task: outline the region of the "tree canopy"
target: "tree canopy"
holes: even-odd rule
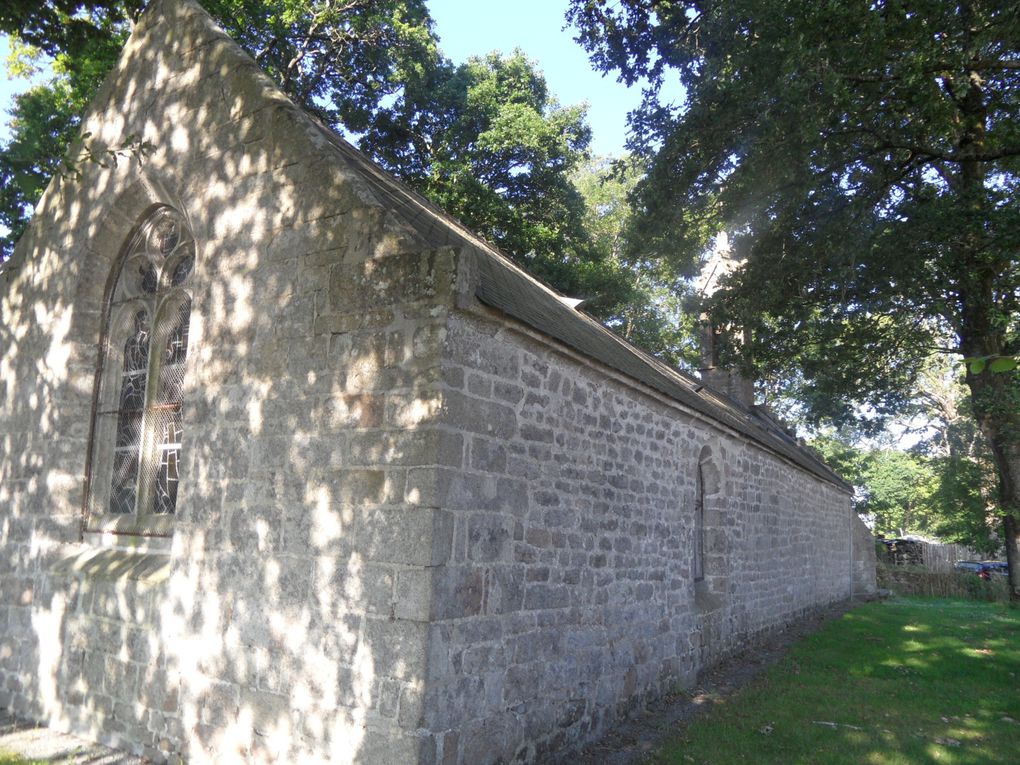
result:
[[[850,3],[809,0],[572,0],[571,17],[598,67],[618,71],[626,81],[649,77],[646,103],[635,119],[636,149],[655,157],[651,172],[637,191],[636,247],[693,266],[714,232],[726,229],[747,261],[709,306],[715,321],[752,329],[742,360],[762,376],[790,381],[816,420],[846,421],[862,411],[884,416],[902,409],[917,391],[919,374],[929,356],[943,352],[1001,362],[967,369],[972,411],[990,445],[999,478],[999,504],[1005,519],[1014,591],[1020,593],[1016,523],[1020,503],[1020,375],[1009,367],[1020,346],[1020,143],[1020,10],[1015,3],[990,0]],[[678,76],[688,100],[677,106],[657,97],[667,76]]]
[[[907,451],[882,445],[863,446],[848,434],[830,432],[813,439],[811,444],[832,467],[855,487],[854,508],[879,533],[892,537],[908,534],[918,534],[961,544],[990,555],[1001,554],[1001,543],[995,532],[994,472],[986,457],[933,452],[925,442]]]
[[[660,259],[647,259],[628,245],[633,215],[628,197],[645,173],[644,165],[629,156],[617,159],[595,157],[577,169],[571,178],[585,201],[584,225],[592,238],[600,259],[632,275],[630,298],[617,309],[602,317],[605,323],[623,337],[674,366],[693,368],[698,360],[694,314],[686,309],[689,296],[689,284],[670,262]]]
[[[297,102],[336,130],[363,132],[415,71],[434,66],[439,57],[425,0],[331,0],[321,3],[308,0],[205,0],[204,7]],[[0,242],[0,260],[5,259],[22,232],[49,178],[59,169],[78,132],[83,111],[114,64],[143,3],[138,0],[16,0],[0,11],[0,31],[52,58],[55,77],[50,83],[35,87],[15,98],[11,140],[0,149],[0,222],[11,231]]]
[[[0,237],[0,262],[6,259],[27,224],[33,208],[53,175],[60,172],[80,127],[81,116],[99,85],[116,60],[129,32],[131,18],[140,4],[97,0],[93,2],[66,0],[41,5],[30,0],[16,0],[0,10],[0,32],[12,35],[12,53],[7,63],[10,76],[27,76],[35,72],[44,54],[52,59],[53,79],[48,83],[35,86],[16,96],[11,124],[12,136],[0,149],[0,225],[9,231]]]
[[[378,116],[358,144],[395,175],[504,250],[528,270],[566,294],[586,300],[585,308],[600,318],[611,315],[631,299],[633,275],[596,246],[585,221],[585,203],[571,176],[586,161],[591,135],[582,106],[561,107],[550,94],[544,77],[520,50],[508,56],[493,53],[458,65],[445,59],[406,82],[394,107]]]
[[[595,239],[588,227],[594,219],[574,180],[588,159],[590,135],[583,106],[562,106],[553,98],[539,69],[519,51],[509,56],[490,54],[456,64],[442,56],[424,0],[202,0],[207,10],[301,106],[350,139],[391,172],[503,249],[519,263],[563,293],[586,300],[583,308],[599,319],[626,326],[630,339],[676,362],[683,335],[671,325],[673,313],[659,309],[672,298],[661,291],[653,297],[645,276]],[[116,58],[142,3],[135,0],[53,0],[43,3],[17,1],[0,12],[0,29],[18,40],[21,69],[41,52],[53,57],[54,79],[17,96],[10,141],[0,148],[0,223],[10,231],[0,242],[0,262],[11,253],[50,177],[72,165],[77,156],[67,158],[86,106]]]

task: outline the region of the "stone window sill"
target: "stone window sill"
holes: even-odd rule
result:
[[[706,579],[698,580],[694,583],[695,608],[700,612],[710,612],[719,609],[723,604],[724,599],[721,593]]]
[[[156,584],[164,582],[169,578],[170,568],[170,556],[168,552],[128,550],[117,548],[103,548],[87,547],[69,551],[50,566],[50,573],[55,576],[69,578],[83,578],[118,581],[123,580],[131,580],[147,584]]]

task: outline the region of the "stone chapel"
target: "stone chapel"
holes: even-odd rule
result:
[[[84,166],[81,179],[55,178],[0,278],[0,708],[164,762],[473,765],[556,761],[598,736],[623,712],[647,698],[694,681],[698,670],[814,608],[874,590],[874,555],[869,536],[850,506],[851,488],[768,417],[635,349],[582,313],[297,108],[192,0],[153,0],[84,121],[92,139],[114,147],[133,133],[155,149],[136,161]]]

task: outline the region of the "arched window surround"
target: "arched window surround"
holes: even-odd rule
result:
[[[703,460],[699,459],[696,469],[695,488],[693,548],[692,555],[692,574],[695,582],[703,581],[705,577],[705,493],[703,469]]]
[[[718,604],[713,596],[722,594],[728,580],[725,562],[725,553],[718,548],[718,533],[723,502],[723,478],[721,470],[724,455],[720,446],[716,441],[701,447],[694,468],[694,494],[692,508],[691,574],[700,608],[715,608]]]
[[[171,533],[176,510],[182,448],[186,448],[186,437],[182,438],[183,418],[182,388],[187,357],[197,245],[185,216],[169,204],[155,204],[147,208],[129,233],[113,265],[104,295],[101,335],[87,465],[85,530],[165,537]]]

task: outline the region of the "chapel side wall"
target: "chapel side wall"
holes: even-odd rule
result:
[[[454,542],[450,562],[435,571],[425,726],[435,735],[440,762],[476,765],[499,761],[526,762],[556,757],[605,731],[608,723],[644,698],[693,682],[697,672],[751,639],[819,606],[849,597],[848,496],[747,442],[693,417],[528,333],[512,320],[484,309],[450,316],[445,343],[443,426],[463,435],[466,450],[463,470],[439,470],[430,501],[454,514]],[[706,578],[695,584],[691,571],[696,467],[706,445]]]
[[[3,291],[0,357],[0,572],[0,707],[160,760],[182,754],[189,762],[417,762],[429,600],[428,570],[445,559],[451,528],[447,513],[406,499],[406,474],[417,467],[460,461],[461,437],[431,427],[439,376],[438,349],[453,280],[453,253],[419,238],[355,179],[324,134],[285,100],[194,4],[154,3],[138,25],[124,65],[102,89],[92,134],[112,145],[132,131],[156,147],[141,166],[129,161],[109,170],[88,166],[79,186],[65,182],[48,190]],[[87,444],[103,289],[118,250],[148,204],[171,203],[189,219],[199,248],[184,404],[185,453],[175,532],[156,552],[158,572],[69,572],[60,562],[96,551],[97,539],[79,540]]]

